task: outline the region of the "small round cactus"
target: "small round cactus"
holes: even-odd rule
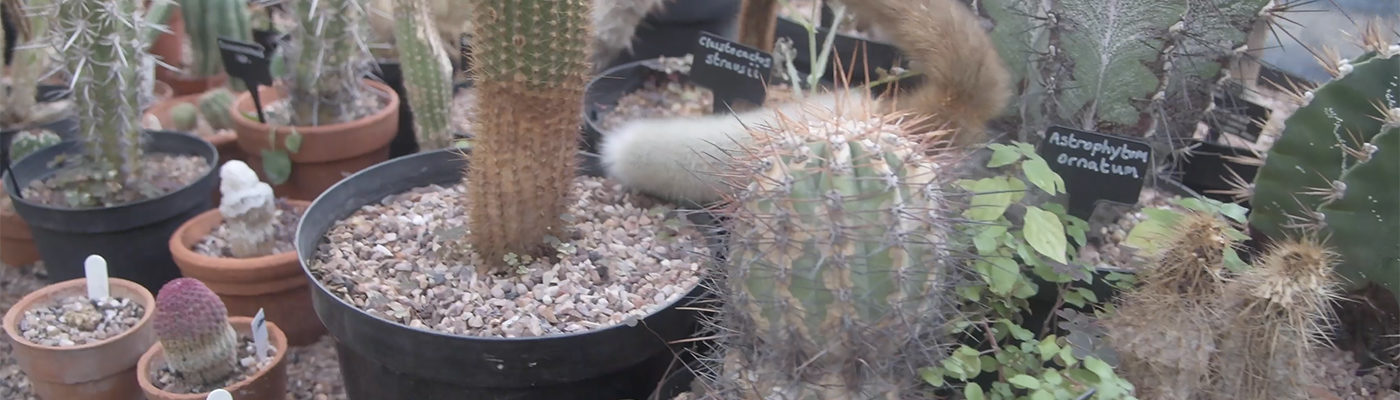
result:
[[[219,384],[232,375],[237,361],[236,350],[237,335],[229,323],[226,307],[219,297],[197,279],[181,277],[164,284],[156,297],[156,311],[153,323],[155,332],[164,350],[169,367],[191,383],[197,383],[205,385]]]
[[[187,132],[192,131],[197,128],[198,124],[199,110],[192,104],[185,102],[181,102],[170,109],[170,116],[173,123],[173,128],[178,130]]]
[[[209,91],[201,95],[198,100],[200,113],[213,130],[233,129],[233,118],[230,111],[235,99],[234,93],[227,88],[222,87]]]

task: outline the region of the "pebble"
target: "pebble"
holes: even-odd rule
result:
[[[26,311],[19,325],[24,338],[33,343],[46,346],[68,347],[98,342],[121,334],[129,330],[137,324],[145,314],[145,307],[127,298],[112,297],[94,302],[84,295],[59,299],[56,303],[40,306]]]

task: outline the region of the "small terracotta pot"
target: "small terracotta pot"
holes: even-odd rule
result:
[[[156,56],[163,62],[177,68],[174,70],[160,66],[156,66],[155,77],[157,81],[167,84],[172,90],[172,97],[201,93],[213,88],[224,85],[229,77],[224,72],[214,76],[193,78],[184,76],[178,71],[183,68],[185,43],[188,37],[185,30],[185,24],[181,10],[177,8],[171,15],[167,25],[171,33],[161,33],[150,47],[150,53]]]
[[[270,366],[239,382],[223,388],[232,394],[233,398],[239,400],[278,400],[285,399],[287,382],[285,356],[288,350],[287,339],[283,332],[274,322],[268,321],[265,325],[268,331],[269,345],[276,350]],[[140,388],[148,400],[205,400],[209,393],[187,394],[179,394],[165,391],[156,387],[152,382],[151,372],[165,364],[165,355],[161,344],[157,341],[140,358],[136,369],[136,373]],[[230,316],[229,322],[240,336],[247,335],[251,330],[252,317]]]
[[[35,263],[40,259],[37,248],[34,243],[28,224],[18,215],[12,207],[1,207],[0,212],[0,263],[12,267],[20,267]],[[4,189],[0,186],[0,196],[8,197]]]
[[[160,33],[147,51],[165,63],[173,65],[182,65],[184,43],[186,35],[184,27],[185,26],[181,10],[177,7],[171,14],[169,19],[165,22],[171,33]],[[149,7],[150,1],[144,1],[145,7]],[[162,69],[157,65],[157,71]]]
[[[169,243],[171,253],[183,276],[200,280],[221,298],[231,315],[252,317],[261,307],[267,320],[278,323],[285,332],[292,347],[315,343],[326,331],[312,307],[308,279],[301,269],[295,251],[254,258],[233,258],[211,257],[192,251],[193,247],[224,221],[216,207],[185,222],[173,233]],[[288,200],[291,205],[303,211],[310,206],[310,201]]]
[[[109,278],[110,295],[128,298],[143,305],[146,311],[136,326],[126,332],[103,341],[72,347],[57,347],[37,345],[23,338],[18,326],[25,311],[61,298],[86,294],[86,278],[79,278],[49,285],[25,296],[6,313],[3,320],[3,327],[13,347],[13,353],[21,370],[28,376],[35,394],[45,400],[84,399],[137,400],[143,397],[136,378],[138,360],[156,341],[152,320],[155,304],[154,296],[147,290],[134,282],[117,278]]]
[[[256,114],[250,93],[239,94],[232,110],[239,146],[247,157],[247,162],[265,182],[268,178],[262,168],[261,150],[272,148],[283,149],[286,137],[295,129],[303,138],[299,151],[289,154],[292,164],[289,180],[273,187],[277,196],[310,201],[346,176],[388,159],[389,147],[397,132],[400,99],[390,87],[382,83],[366,79],[365,83],[371,93],[376,92],[388,100],[382,109],[362,119],[344,123],[318,126],[276,126],[275,144],[268,144],[268,137],[273,127],[245,117],[243,113]],[[260,87],[260,96],[265,106],[285,96],[278,87]]]

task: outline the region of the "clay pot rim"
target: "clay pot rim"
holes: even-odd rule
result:
[[[345,130],[365,125],[372,121],[383,119],[398,111],[401,101],[391,87],[377,80],[365,78],[361,80],[366,86],[379,92],[378,95],[389,100],[380,110],[356,119],[339,123],[327,125],[272,125],[242,117],[240,110],[245,103],[252,107],[251,92],[244,92],[238,95],[231,108],[230,112],[235,114],[235,124],[243,125],[264,132],[275,128],[278,136],[288,134],[293,130],[304,136],[319,135],[330,135],[339,134]],[[265,87],[259,87],[259,91],[266,91],[273,96],[263,95],[264,106],[278,100],[285,96],[285,86],[280,85]]]
[[[3,328],[13,344],[33,349],[53,352],[86,350],[101,347],[122,340],[136,332],[143,326],[148,325],[152,319],[156,308],[155,297],[144,287],[131,281],[119,278],[109,277],[109,287],[121,286],[136,293],[139,301],[144,305],[145,311],[142,317],[130,328],[120,334],[95,342],[77,346],[47,346],[31,342],[23,337],[17,328],[24,312],[32,308],[41,299],[62,291],[79,290],[86,294],[86,278],[78,278],[48,285],[25,296],[15,303],[3,317]]]
[[[296,250],[251,258],[223,257],[213,257],[196,252],[191,249],[194,243],[187,243],[182,239],[184,233],[191,229],[197,222],[201,222],[205,219],[213,220],[214,227],[221,223],[223,218],[217,206],[188,220],[179,226],[171,236],[169,243],[173,258],[184,258],[195,262],[209,269],[248,269],[255,265],[267,265],[275,263],[287,263],[296,260]],[[302,210],[304,214],[312,202],[308,201],[288,198],[284,200],[293,206]],[[301,272],[298,267],[297,274]]]
[[[164,353],[162,344],[157,340],[141,357],[136,365],[136,373],[139,386],[144,393],[157,393],[164,399],[181,400],[205,400],[209,392],[189,394],[177,394],[155,387],[150,378],[151,367],[158,357],[164,362]],[[232,393],[236,393],[240,389],[265,378],[284,363],[286,354],[290,350],[285,333],[272,321],[265,321],[268,332],[269,346],[277,350],[268,366],[260,370],[244,379],[222,388]],[[229,316],[228,321],[239,334],[248,333],[251,329],[250,324],[254,318],[241,316]]]
[[[153,103],[147,110],[143,112],[143,115],[150,115],[160,119],[159,113],[163,113],[167,112],[177,104],[183,102],[190,103],[198,106],[198,98],[206,92],[201,92],[167,98]],[[237,137],[236,132],[232,129],[227,129],[222,133],[206,136],[199,136],[198,133],[176,129],[172,127],[161,126],[161,130],[165,130],[188,133],[195,136],[203,138],[216,146],[215,147],[236,141]]]

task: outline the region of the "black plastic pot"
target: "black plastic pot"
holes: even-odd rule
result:
[[[347,393],[351,399],[481,399],[485,400],[544,399],[608,400],[645,398],[658,385],[673,354],[668,342],[688,337],[698,329],[696,312],[680,308],[705,296],[700,286],[680,300],[630,326],[623,325],[577,334],[524,338],[493,338],[460,336],[409,327],[368,314],[332,294],[306,266],[332,225],[366,204],[378,202],[386,196],[429,184],[454,184],[462,179],[467,160],[450,148],[401,157],[370,167],[342,180],[318,197],[306,212],[297,229],[296,246],[302,266],[313,282],[312,297],[313,307],[331,335],[336,338]]]
[[[134,281],[155,292],[169,280],[179,277],[180,273],[169,252],[168,241],[173,232],[185,221],[213,207],[211,194],[218,184],[217,166],[219,160],[214,146],[204,139],[186,133],[167,131],[146,131],[149,135],[145,150],[149,153],[196,155],[207,159],[209,171],[195,182],[174,192],[148,200],[112,207],[81,209],[68,209],[38,204],[19,197],[16,185],[7,176],[3,184],[17,212],[30,226],[36,245],[48,271],[48,282],[57,282],[84,277],[84,259],[90,255],[100,255],[107,260],[110,276]],[[27,186],[31,181],[47,178],[57,171],[49,164],[57,157],[74,154],[84,148],[82,142],[70,140],[38,151],[16,163],[11,171],[19,187]]]
[[[680,57],[690,53],[702,30],[727,38],[733,38],[737,33],[736,21],[741,1],[737,0],[678,0],[666,2],[658,13],[648,15],[638,27],[633,37],[630,51],[625,51],[610,62],[605,69],[640,60],[653,59],[659,57]]]

